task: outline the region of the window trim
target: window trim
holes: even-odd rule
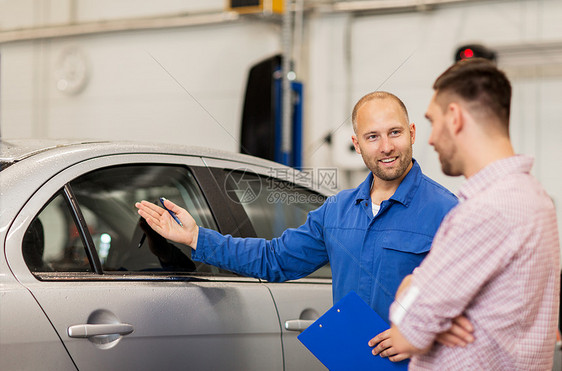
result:
[[[94,244],[92,236],[89,232],[87,224],[77,200],[70,185],[70,181],[63,186],[63,192],[64,198],[68,205],[75,223],[79,230],[79,234],[84,244],[87,256],[94,273],[100,275],[104,274],[100,260]]]

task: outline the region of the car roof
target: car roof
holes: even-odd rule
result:
[[[38,161],[45,163],[57,161],[70,161],[117,154],[164,154],[194,156],[231,161],[267,168],[279,169],[284,168],[291,172],[299,170],[275,162],[249,155],[202,147],[165,143],[154,143],[130,141],[113,141],[69,139],[0,139],[0,171],[4,172],[5,169],[19,162]],[[325,195],[334,194],[336,190],[320,187]]]
[[[0,163],[11,164],[20,161],[43,152],[52,152],[53,155],[59,150],[65,149],[67,150],[71,147],[78,147],[83,150],[100,151],[106,151],[124,153],[154,153],[191,155],[216,158],[239,161],[266,166],[284,166],[279,164],[252,156],[208,148],[165,143],[155,143],[124,141],[108,141],[61,139],[10,139],[6,140],[0,140]]]

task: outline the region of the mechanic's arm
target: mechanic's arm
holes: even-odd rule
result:
[[[241,275],[261,278],[271,282],[280,282],[305,276],[317,269],[329,260],[323,239],[323,220],[326,207],[326,203],[319,208],[310,212],[305,223],[298,228],[291,228],[285,231],[281,237],[268,240],[261,238],[242,238],[229,235],[223,235],[216,231],[198,226],[192,216],[184,209],[166,199],[165,206],[180,220],[183,225],[178,224],[166,210],[152,203],[144,201],[135,204],[139,213],[155,231],[167,239],[190,246],[194,250],[191,259],[232,271]]]

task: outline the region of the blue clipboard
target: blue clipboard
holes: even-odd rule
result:
[[[372,355],[372,348],[368,346],[368,341],[381,332],[389,328],[388,324],[354,292],[351,291],[304,331],[297,338],[331,371],[344,370],[407,370],[409,361],[393,362],[390,359]]]

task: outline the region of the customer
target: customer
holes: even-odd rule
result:
[[[459,191],[460,204],[448,214],[434,239],[431,252],[412,276],[405,279],[391,308],[392,326],[390,340],[397,351],[416,354],[410,364],[410,369],[451,370],[551,370],[556,330],[560,284],[559,243],[555,210],[551,198],[530,174],[533,161],[530,157],[514,154],[508,131],[510,109],[511,87],[507,77],[488,60],[474,59],[459,62],[444,72],[434,83],[435,92],[425,115],[433,126],[429,142],[437,150],[444,174],[454,176],[465,175],[466,181]],[[475,341],[464,347],[447,347],[434,342],[436,335],[448,329],[452,319],[463,313],[473,325]]]

